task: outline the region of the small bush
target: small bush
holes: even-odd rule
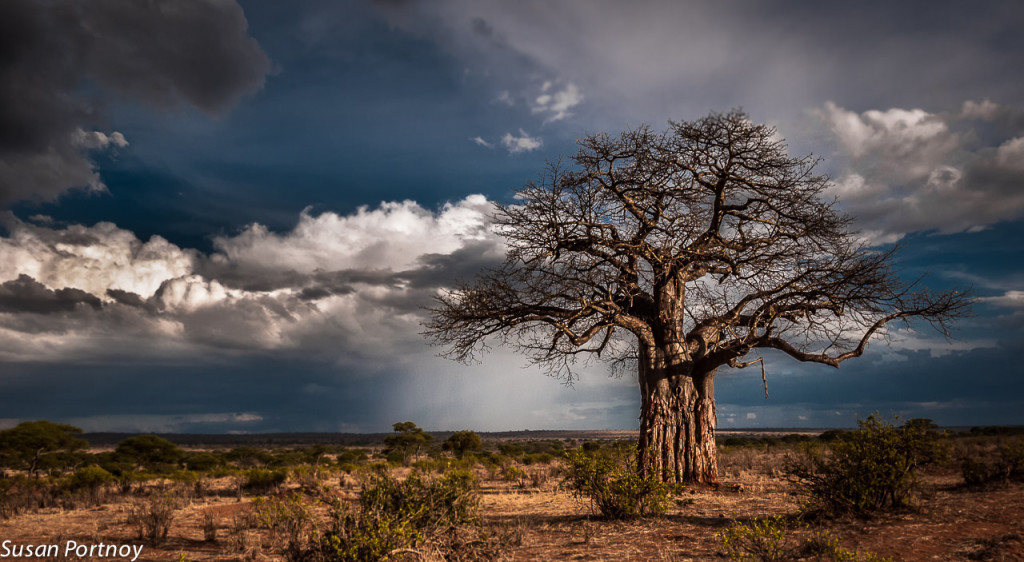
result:
[[[722,540],[722,548],[727,557],[732,560],[770,562],[786,560],[789,556],[789,549],[786,544],[786,527],[784,519],[780,516],[775,518],[755,519],[746,524],[735,521],[722,533],[716,535]]]
[[[165,540],[174,517],[174,512],[179,508],[178,501],[174,495],[168,492],[151,495],[147,502],[135,504],[132,509],[132,514],[128,520],[138,528],[138,537],[149,539],[153,545],[158,545]]]
[[[509,465],[501,469],[501,476],[505,481],[514,482],[520,487],[524,487],[525,481],[528,477],[528,473],[523,469],[515,465]]]
[[[288,474],[287,470],[282,469],[274,470],[255,468],[244,471],[241,488],[251,493],[263,494],[268,492],[277,488],[287,480]]]
[[[45,479],[36,479],[30,478],[26,475],[23,474],[0,478],[0,519],[6,519],[28,510],[33,506],[40,507],[41,502],[36,496],[45,498],[49,489],[52,488]]]
[[[82,468],[73,473],[68,481],[67,486],[69,490],[80,492],[87,494],[90,502],[95,503],[99,502],[103,489],[109,484],[113,482],[115,478],[111,473],[99,467],[93,466]]]
[[[969,449],[961,456],[960,465],[961,473],[966,484],[970,486],[977,486],[992,483],[1004,484],[1012,480],[1024,477],[1024,439],[1016,439],[1004,440],[1000,439],[993,450],[984,450],[980,447]]]
[[[456,470],[432,479],[415,472],[402,482],[386,471],[379,471],[371,475],[363,486],[358,514],[353,513],[340,502],[334,504],[334,526],[320,541],[318,555],[327,561],[374,561],[383,559],[394,550],[412,548],[441,529],[476,522],[479,497],[477,480],[470,472]]]
[[[773,518],[755,518],[748,522],[733,521],[725,531],[716,535],[722,542],[722,553],[731,560],[757,562],[781,562],[791,560],[809,560],[844,562],[891,562],[891,558],[885,558],[869,553],[860,553],[847,550],[841,546],[841,539],[827,531],[816,531],[802,542],[794,540],[788,533],[786,517],[777,516]]]
[[[401,482],[389,473],[381,472],[372,476],[362,490],[361,506],[364,513],[392,516],[412,522],[417,529],[432,529],[440,526],[472,522],[476,519],[479,500],[477,479],[470,471],[454,470],[439,477],[429,478],[414,472]]]
[[[342,514],[336,517],[337,523],[334,530],[323,537],[320,542],[318,552],[311,559],[319,559],[334,562],[350,561],[367,562],[374,562],[386,559],[393,551],[409,548],[423,540],[423,536],[411,523],[392,516],[364,516],[348,513],[342,509]]]
[[[271,538],[280,545],[279,550],[283,551],[285,560],[291,562],[301,562],[308,559],[306,554],[310,543],[317,538],[312,511],[306,504],[302,495],[298,493],[294,493],[283,499],[273,498],[269,499],[257,498],[253,501],[254,510],[260,525],[270,531]]]
[[[589,452],[581,450],[567,452],[566,484],[577,497],[589,499],[602,516],[614,519],[631,519],[662,513],[667,507],[672,487],[659,481],[656,474],[642,474],[637,465],[637,451],[635,445],[621,445],[613,447],[594,449]]]
[[[204,513],[202,527],[205,542],[216,542],[217,531],[218,527],[215,519],[212,513]]]
[[[810,507],[828,515],[850,513],[862,515],[885,509],[909,506],[916,481],[916,472],[920,467],[936,462],[942,458],[946,447],[940,436],[931,430],[926,420],[912,420],[898,427],[873,415],[858,422],[859,429],[831,442],[827,452],[817,452],[811,448],[805,448],[805,458],[799,460],[789,459],[787,471],[793,479],[803,484],[811,500]]]
[[[518,444],[514,443],[501,443],[498,447],[499,452],[504,455],[511,457],[516,457],[524,454],[524,450],[522,446]]]
[[[807,559],[824,561],[847,562],[892,562],[892,557],[883,557],[870,552],[859,552],[847,550],[840,545],[841,538],[832,534],[826,530],[813,532],[796,551],[796,559]]]
[[[351,449],[349,450],[345,450],[337,454],[336,461],[340,466],[349,465],[357,465],[365,463],[370,457],[364,449]]]
[[[541,453],[532,453],[523,455],[522,461],[524,465],[539,464],[549,464],[554,460],[554,456],[550,453],[545,452]]]

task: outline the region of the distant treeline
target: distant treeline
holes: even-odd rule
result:
[[[716,440],[720,446],[733,447],[793,444],[803,442],[816,441],[831,442],[849,437],[853,430],[841,429],[827,429],[816,435],[809,433],[792,433],[779,435],[779,430],[765,430],[766,435],[757,435],[756,431],[744,430],[742,435],[720,436]],[[979,426],[967,428],[940,428],[927,419],[917,419],[910,422],[919,422],[930,430],[941,432],[950,437],[995,436],[1009,436],[1024,435],[1024,426]]]
[[[180,446],[200,448],[211,447],[252,446],[277,447],[327,445],[358,447],[381,445],[390,433],[347,433],[300,432],[296,433],[210,434],[158,433],[155,434]],[[499,432],[476,432],[485,440],[520,440],[543,439],[581,440],[602,440],[627,438],[628,430],[520,430]],[[743,433],[738,436],[719,436],[718,443],[728,445],[742,442],[795,442],[816,438],[806,430],[793,429],[793,433],[778,435],[787,429],[752,429],[730,429],[729,433]],[[1024,426],[977,426],[944,428],[952,436],[1024,435]],[[143,433],[98,432],[80,434],[91,446],[100,448],[115,446],[124,440]],[[842,429],[820,429],[819,438],[827,440],[848,430]],[[431,435],[440,442],[448,438],[454,431],[429,431]]]

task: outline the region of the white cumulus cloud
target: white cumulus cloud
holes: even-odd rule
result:
[[[213,255],[183,249],[156,235],[146,242],[110,223],[55,228],[13,221],[8,237],[0,237],[0,358],[12,361],[41,361],[92,358],[108,355],[157,358],[223,352],[271,350],[332,358],[340,362],[387,358],[392,363],[408,360],[427,349],[420,334],[423,308],[438,290],[460,278],[469,278],[484,265],[497,263],[504,255],[503,242],[493,230],[490,217],[492,203],[478,194],[431,211],[412,201],[385,202],[374,208],[364,207],[349,215],[328,212],[315,216],[304,210],[293,229],[276,233],[259,224],[251,224],[236,235],[215,238]]]
[[[978,121],[990,119],[995,113],[1009,111],[986,100],[982,103],[966,102],[959,113],[930,113],[923,110],[894,108],[856,113],[829,102],[817,113],[837,140],[840,151],[836,164],[840,171],[831,188],[843,209],[855,217],[862,236],[873,243],[895,242],[911,231],[937,231],[941,233],[975,232],[995,223],[1024,216],[1024,192],[1020,188],[1024,180],[1024,137],[995,139],[977,132]]]
[[[582,102],[583,97],[576,85],[570,82],[560,90],[554,87],[551,82],[547,81],[542,85],[541,92],[534,100],[531,106],[532,112],[546,115],[545,122],[551,122],[564,119],[570,115],[569,110]]]
[[[180,248],[159,236],[153,236],[147,241],[141,241],[133,233],[108,222],[100,222],[93,226],[71,225],[62,229],[46,228],[18,222],[10,225],[11,235],[0,239],[0,283],[15,279],[23,273],[51,288],[77,288],[98,296],[104,295],[108,289],[123,290],[145,296],[153,295],[164,281],[192,273],[199,252]]]
[[[514,154],[536,150],[542,146],[543,142],[540,137],[532,137],[522,129],[519,129],[519,137],[515,136],[510,133],[506,133],[500,143],[508,150],[510,154]]]
[[[214,245],[218,252],[213,259],[241,267],[260,269],[294,270],[303,274],[315,271],[365,268],[402,270],[417,266],[419,257],[425,254],[448,254],[460,248],[468,241],[494,240],[488,217],[492,205],[483,195],[471,195],[456,203],[448,203],[436,214],[412,201],[384,202],[374,209],[364,206],[349,216],[328,212],[313,217],[306,209],[300,216],[298,224],[290,231],[282,234],[271,232],[264,225],[252,224],[236,236],[214,238]]]

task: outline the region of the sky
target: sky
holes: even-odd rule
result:
[[[612,377],[600,363],[585,368],[571,388],[499,346],[470,366],[441,359],[420,333],[433,294],[503,260],[504,244],[491,225],[492,204],[513,202],[514,193],[589,134],[692,119],[741,107],[752,121],[773,125],[793,156],[816,155],[838,204],[872,245],[901,244],[899,276],[939,289],[974,289],[974,315],[959,321],[950,339],[923,326],[898,327],[838,370],[765,353],[769,398],[765,399],[759,368],[720,371],[716,379],[719,427],[847,427],[873,412],[952,425],[1024,424],[1024,167],[1024,5],[1018,2],[685,2],[394,0],[385,2],[182,0],[80,2],[76,0],[6,0],[0,4],[0,428],[36,418],[68,422],[89,431],[201,432],[384,431],[406,419],[432,430],[636,429],[640,401],[635,376]]]

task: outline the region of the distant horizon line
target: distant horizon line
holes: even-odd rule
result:
[[[156,431],[137,430],[133,431],[84,431],[80,435],[137,435],[141,434],[205,436],[259,436],[318,435],[369,436],[390,434],[394,431],[242,431],[208,432]],[[805,432],[856,429],[856,426],[834,426],[810,427],[781,426],[777,427],[746,427],[716,428],[715,433],[728,432]],[[471,430],[480,435],[491,435],[529,433],[591,433],[614,432],[636,432],[640,429],[514,429],[491,431]],[[937,429],[958,430],[968,430],[972,428],[1024,428],[1024,424],[988,424],[984,425],[937,425]],[[423,429],[428,433],[453,433],[467,430],[463,429]]]

